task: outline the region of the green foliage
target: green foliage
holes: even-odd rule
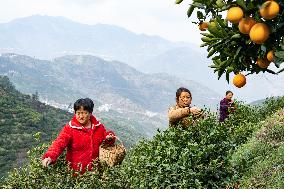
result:
[[[205,120],[199,121],[196,125],[191,126],[187,129],[182,129],[182,127],[172,128],[155,136],[153,140],[149,141],[143,141],[134,148],[130,153],[127,160],[123,165],[121,169],[127,174],[131,186],[136,187],[142,186],[151,188],[160,187],[164,188],[168,186],[186,188],[213,188],[226,187],[229,183],[234,174],[234,171],[229,163],[228,158],[239,146],[247,141],[255,130],[260,129],[258,123],[262,121],[273,113],[271,110],[274,103],[274,110],[284,106],[282,97],[277,104],[275,99],[270,99],[263,107],[245,106],[239,103],[236,112],[229,117],[224,123],[217,122],[217,117],[211,114]],[[267,112],[263,116],[262,112]]]
[[[260,122],[259,125],[260,129],[257,130],[252,138],[245,144],[240,147],[232,156],[230,161],[233,168],[235,172],[234,177],[235,182],[239,182],[242,189],[243,188],[283,188],[284,184],[283,180],[284,166],[283,156],[284,144],[284,108],[276,113],[270,118],[264,122]]]
[[[274,151],[270,151],[271,154],[265,157],[265,156],[252,166],[250,171],[247,172],[241,181],[241,187],[239,188],[247,189],[245,188],[256,189],[267,189],[265,188],[273,189],[277,189],[284,188],[284,182],[283,178],[284,170],[284,157],[283,155],[284,151],[284,147],[282,144],[278,149]]]
[[[26,187],[39,188],[152,188],[222,188],[231,187],[245,175],[250,168],[259,162],[260,158],[254,158],[256,154],[266,153],[276,151],[274,147],[269,146],[262,149],[254,149],[262,144],[253,144],[250,138],[262,128],[264,121],[279,109],[284,107],[284,98],[270,99],[262,107],[248,106],[238,104],[236,112],[229,117],[224,123],[219,123],[216,114],[207,113],[206,118],[185,129],[180,126],[159,133],[151,140],[142,140],[136,146],[129,150],[125,160],[121,165],[110,168],[102,166],[98,170],[74,177],[68,169],[62,156],[56,164],[47,169],[42,168],[39,157],[45,151],[46,145],[32,149],[30,155],[30,163],[21,169],[16,169],[10,173],[4,184],[4,188]],[[282,140],[283,125],[281,129],[275,128],[270,130],[269,134],[260,142],[269,141]],[[270,183],[280,178],[278,172],[273,172]],[[267,161],[263,166],[262,172],[272,164]],[[278,156],[271,159],[280,162],[282,159]],[[243,148],[250,148],[255,151],[249,152]],[[256,171],[257,166],[250,171]],[[247,183],[249,183],[251,179],[247,178]],[[266,124],[271,125],[269,121]],[[244,187],[246,182],[243,182]]]
[[[215,187],[221,184],[222,178],[226,178],[225,163],[226,155],[223,150],[227,151],[228,147],[226,144],[226,131],[228,131],[224,124],[216,124],[216,118],[212,116],[195,126],[185,130],[180,127],[168,129],[168,130],[155,136],[153,140],[148,142],[143,141],[133,149],[129,155],[129,159],[125,163],[122,168],[129,176],[128,178],[133,188],[141,187],[144,188],[164,188],[169,187],[194,188]]]
[[[34,148],[28,152],[30,161],[28,166],[26,166],[21,169],[15,169],[9,175],[7,179],[10,182],[3,185],[2,188],[59,188],[90,188],[90,186],[100,186],[99,180],[100,174],[97,169],[97,173],[90,172],[82,176],[75,176],[75,173],[68,169],[68,166],[64,160],[64,154],[60,157],[56,164],[52,166],[47,168],[43,168],[39,157],[47,150],[48,145],[45,144]]]
[[[266,58],[266,54],[271,50],[275,51],[275,57],[274,62],[276,67],[280,69],[280,65],[284,60],[284,47],[283,38],[284,34],[283,30],[284,22],[283,12],[284,3],[281,1],[277,1],[280,6],[280,12],[277,17],[272,20],[266,20],[262,18],[259,12],[259,9],[265,1],[237,0],[193,0],[187,12],[188,17],[191,17],[195,9],[197,21],[192,22],[196,24],[207,21],[209,23],[208,32],[200,33],[203,35],[202,40],[204,42],[200,47],[207,47],[208,57],[212,57],[213,64],[210,66],[217,74],[219,79],[224,73],[228,82],[229,80],[229,76],[231,72],[237,73],[245,71],[249,74],[256,74],[260,72],[266,72],[276,74],[273,70],[261,68],[255,64],[257,58]],[[263,44],[256,44],[251,40],[249,35],[243,34],[239,32],[238,24],[229,23],[225,18],[226,12],[229,8],[236,6],[242,8],[245,17],[251,16],[256,22],[265,23],[270,29],[269,39]],[[284,71],[282,68],[278,73]]]

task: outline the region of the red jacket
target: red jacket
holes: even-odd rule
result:
[[[84,128],[77,120],[75,115],[70,122],[64,126],[57,138],[54,140],[52,144],[42,158],[51,157],[53,164],[64,150],[67,146],[66,160],[70,163],[71,168],[77,171],[81,171],[83,174],[86,170],[87,167],[90,171],[92,168],[92,163],[99,155],[99,146],[110,132],[114,135],[113,131],[106,132],[104,125],[97,120],[92,114],[91,116],[92,129],[91,127],[90,129]],[[116,140],[114,139],[107,142],[112,145]]]

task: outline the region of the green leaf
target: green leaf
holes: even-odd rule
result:
[[[213,63],[218,66],[220,66],[222,64],[222,60],[221,62],[218,58],[217,60],[214,60]]]
[[[208,31],[212,34],[217,37],[223,38],[225,37],[223,32],[223,28],[221,27],[220,26],[216,20],[215,20],[211,22],[210,22],[208,27]]]
[[[219,69],[218,72],[218,81],[220,79],[223,74],[225,70],[223,69]]]
[[[226,4],[222,1],[224,0],[217,0],[216,3],[216,4],[218,7],[219,8],[224,8],[222,7]]]
[[[231,59],[229,59],[224,61],[220,64],[220,66],[223,70],[224,68],[224,72],[225,70],[230,63],[231,63]]]
[[[247,8],[245,4],[245,1],[243,0],[237,0],[236,3],[244,9],[247,10]]]
[[[176,4],[180,4],[183,0],[176,0],[175,3]]]
[[[219,39],[217,38],[211,38],[207,37],[203,37],[200,39],[204,42],[209,42],[214,41]]]
[[[213,49],[208,53],[207,58],[211,57],[215,52],[216,54],[216,50],[214,49]]]
[[[238,57],[240,52],[242,48],[242,46],[238,47],[238,48],[234,56],[234,60]]]
[[[227,71],[226,75],[226,79],[229,85],[229,73]]]
[[[188,10],[187,12],[187,16],[190,17],[191,17],[192,14],[195,8],[195,6],[193,5],[191,5]]]
[[[241,35],[239,34],[235,34],[230,38],[235,39],[241,38]]]
[[[228,26],[225,24],[226,21],[222,19],[218,16],[217,18],[216,16],[216,20],[220,26],[224,28]]]
[[[202,47],[208,46],[208,43],[203,43],[199,46]]]
[[[280,46],[282,51],[283,49],[284,51],[284,44],[281,43]]]
[[[197,18],[200,20],[204,19],[203,13],[201,11],[197,11]]]
[[[284,51],[276,51],[275,54],[275,56],[279,58],[284,59]]]
[[[201,33],[201,35],[204,35],[202,36],[213,38],[215,36],[213,34],[209,33]]]
[[[217,68],[219,67],[215,65],[211,65],[208,67],[213,68]]]
[[[234,71],[234,67],[231,66],[227,68],[227,73],[230,73]]]

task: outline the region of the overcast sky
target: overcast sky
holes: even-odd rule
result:
[[[62,16],[81,23],[92,24],[100,23],[120,26],[136,33],[143,33],[153,35],[158,35],[172,41],[184,41],[194,43],[198,50],[201,43],[199,31],[197,25],[190,23],[197,18],[188,19],[186,13],[191,0],[185,0],[180,5],[176,5],[174,0],[0,0],[0,23],[8,22],[16,18],[25,17],[38,14],[42,15],[57,16]],[[207,52],[204,47],[202,51]],[[224,82],[224,77],[221,81]]]
[[[136,33],[143,33],[153,35],[158,35],[172,41],[183,41],[190,42],[201,45],[198,27],[196,25],[192,24],[190,19],[188,19],[186,14],[190,0],[185,0],[181,5],[175,5],[175,0],[0,0],[0,22],[3,23],[8,22],[16,18],[38,14],[42,15],[59,16],[63,16],[78,22],[90,24],[102,23],[103,24],[110,24],[120,26]]]

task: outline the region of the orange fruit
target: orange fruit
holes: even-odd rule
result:
[[[274,52],[275,51],[271,50],[267,53],[267,57],[266,57],[269,62],[273,62],[274,58]]]
[[[209,24],[207,23],[209,22],[202,22],[199,24],[199,28],[201,31],[205,31],[207,29]]]
[[[233,83],[236,87],[240,88],[244,86],[246,83],[246,78],[243,74],[239,73],[240,74],[235,75],[233,79]]]
[[[262,4],[261,8],[260,9],[260,15],[265,19],[269,20],[275,18],[279,13],[280,8],[278,3],[274,1],[270,0]]]
[[[263,69],[268,67],[270,63],[267,59],[258,58],[256,64],[257,62],[257,64],[260,68],[264,68]]]
[[[227,12],[227,20],[228,20],[233,23],[237,23],[242,19],[244,15],[243,10],[239,7],[234,7],[230,8]]]
[[[257,44],[262,44],[269,38],[269,34],[270,34],[269,28],[266,24],[262,23],[258,23],[254,25],[251,29],[249,35],[250,35],[250,39]]]
[[[247,18],[242,18],[239,23],[239,31],[244,34],[249,34],[249,33],[251,29],[256,23],[256,22],[253,18],[249,17],[245,17]]]

